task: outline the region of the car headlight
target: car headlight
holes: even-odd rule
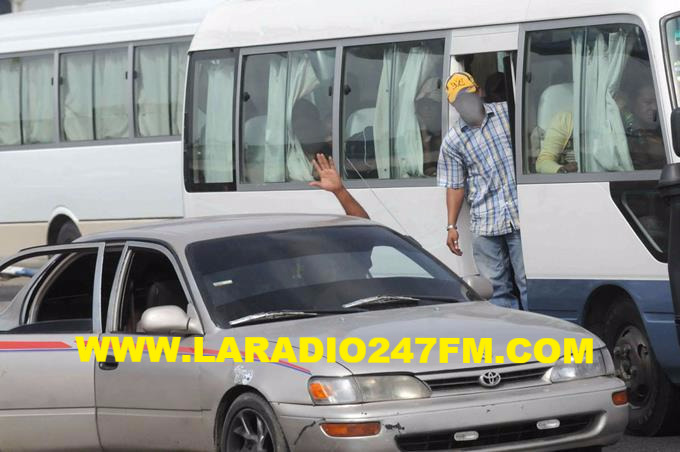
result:
[[[421,380],[409,375],[382,375],[376,376],[326,377],[315,377],[309,380],[308,387],[311,398],[315,404],[333,405],[411,399],[426,398],[431,395],[431,390]]]
[[[550,369],[548,374],[550,381],[554,383],[559,382],[569,381],[610,375],[614,375],[614,368],[612,360],[607,348],[593,350],[593,363],[587,363],[583,362],[579,364],[573,363],[566,364],[563,358]]]

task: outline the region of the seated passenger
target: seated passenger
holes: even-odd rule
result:
[[[416,114],[418,118],[423,147],[423,174],[426,176],[436,176],[439,151],[442,143],[441,122],[441,102],[437,101],[430,97],[424,97],[416,101]]]
[[[626,103],[623,98],[616,99],[622,110],[621,115],[627,139],[629,153],[635,170],[661,169],[666,161],[665,153],[659,123],[654,87],[650,84],[635,83],[628,90],[628,98]],[[546,132],[542,148],[536,162],[536,170],[540,173],[566,173],[578,171],[573,146],[573,116],[571,112],[563,112],[556,114]]]

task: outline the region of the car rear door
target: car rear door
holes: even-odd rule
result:
[[[0,309],[0,450],[95,450],[100,448],[96,426],[94,390],[94,361],[81,362],[76,345],[76,336],[97,336],[101,331],[100,303],[102,282],[101,277],[104,253],[104,243],[90,243],[30,249],[0,263],[0,274],[4,280],[0,294],[5,295],[5,307]],[[10,281],[24,274],[31,279],[15,294]]]

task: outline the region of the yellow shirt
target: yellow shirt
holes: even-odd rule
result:
[[[573,116],[571,112],[563,112],[556,115],[551,122],[546,132],[542,148],[538,156],[536,163],[536,169],[538,173],[557,173],[562,166],[559,162],[564,156],[567,150],[567,145],[573,134]]]

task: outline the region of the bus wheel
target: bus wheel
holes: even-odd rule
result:
[[[73,222],[69,221],[65,221],[60,227],[56,236],[55,244],[58,245],[67,244],[72,242],[82,236],[77,226]]]
[[[680,414],[678,391],[668,379],[656,360],[642,321],[634,304],[628,300],[622,301],[613,304],[606,317],[604,327],[604,339],[612,354],[617,376],[623,380],[627,387],[630,410],[628,430],[633,435],[650,436],[673,433],[677,428],[677,415]]]

